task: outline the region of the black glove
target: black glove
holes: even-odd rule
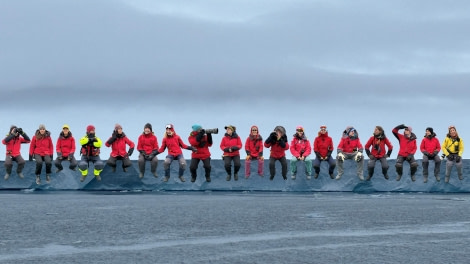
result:
[[[204,130],[203,130],[199,131],[199,132],[196,136],[196,141],[199,142],[201,141],[204,135],[204,131],[203,133]]]
[[[33,161],[33,155],[29,155],[29,161]]]
[[[151,154],[147,156],[146,157],[147,160],[151,160],[156,156]]]
[[[392,151],[393,150],[389,149],[386,154],[388,158],[389,157],[390,157],[392,152]]]
[[[134,150],[134,148],[130,148],[128,151],[127,155],[130,156],[131,156]]]
[[[144,156],[145,156],[146,153],[142,150],[139,151],[139,153]]]
[[[455,160],[458,164],[461,160],[461,156],[456,156],[455,159]]]
[[[23,134],[23,132],[22,128],[17,128],[16,131],[17,133],[22,134]]]
[[[368,157],[369,156],[370,158],[371,153],[369,149],[366,149],[365,151]]]
[[[151,154],[152,155],[157,156],[159,154],[158,150],[153,150]]]
[[[92,145],[94,143],[96,139],[95,137],[88,137],[88,144]]]
[[[411,154],[407,156],[406,159],[407,161],[411,161],[413,159],[413,155]]]
[[[207,140],[208,144],[212,144],[213,142],[212,138],[212,134],[210,133],[208,134],[207,135]]]
[[[426,151],[423,151],[423,155],[428,156],[428,158],[430,154]]]
[[[321,160],[321,154],[320,156],[319,152],[315,152],[315,155],[317,159]]]
[[[279,145],[283,148],[287,147],[286,146],[286,141],[282,138],[278,141],[279,143]]]
[[[229,148],[227,147],[228,148],[224,148],[224,152],[229,152]]]
[[[453,161],[454,159],[454,155],[448,155],[447,158],[448,161]]]
[[[404,129],[408,127],[403,124],[400,125],[399,124],[396,128],[400,129]]]
[[[62,154],[61,152],[57,152],[57,157],[60,161],[61,160],[63,159]]]
[[[445,153],[444,155],[443,153],[441,156],[442,159],[445,159],[446,157]]]
[[[369,159],[371,160],[375,160],[375,157],[373,155],[369,154],[368,155]]]
[[[68,160],[72,160],[73,158],[73,153],[70,153],[68,156]]]
[[[240,149],[238,148],[240,147],[235,146],[231,147],[232,149],[232,151],[236,151]]]
[[[191,146],[187,146],[189,147],[186,149],[193,151],[191,152],[196,152],[197,149]]]

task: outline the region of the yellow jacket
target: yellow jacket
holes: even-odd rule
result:
[[[458,156],[462,156],[464,149],[464,143],[462,139],[460,138],[454,139],[452,138],[447,136],[444,141],[442,145],[441,149],[446,156],[447,156],[450,154],[458,154]]]

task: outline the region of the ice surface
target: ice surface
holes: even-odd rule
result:
[[[333,180],[328,176],[326,164],[322,163],[320,177],[316,179],[306,180],[303,164],[299,162],[297,180],[291,180],[289,172],[287,181],[282,180],[280,164],[276,163],[276,175],[273,181],[269,181],[269,174],[268,161],[265,162],[264,177],[258,176],[256,172],[256,164],[252,163],[252,172],[250,178],[246,179],[244,172],[244,161],[239,172],[239,181],[225,181],[226,174],[222,160],[212,160],[212,182],[206,183],[204,176],[204,171],[200,162],[198,170],[198,177],[195,183],[190,182],[189,167],[185,172],[186,183],[182,183],[177,177],[178,165],[176,161],[171,164],[171,178],[167,183],[163,183],[163,161],[159,163],[157,170],[159,178],[154,178],[149,171],[149,163],[147,165],[144,179],[139,179],[137,161],[133,161],[133,165],[127,172],[123,172],[119,162],[116,173],[111,172],[110,168],[106,166],[101,174],[102,182],[97,182],[90,172],[84,183],[80,182],[80,171],[73,172],[69,170],[65,161],[64,164],[65,169],[58,174],[52,173],[52,180],[50,184],[45,184],[45,169],[43,165],[42,185],[36,185],[34,175],[35,163],[28,161],[24,171],[25,179],[19,179],[16,173],[16,164],[14,165],[13,172],[8,181],[2,180],[5,170],[2,161],[0,165],[0,189],[28,189],[59,190],[80,190],[161,191],[270,191],[293,192],[350,192],[363,193],[386,192],[470,192],[470,180],[468,176],[470,171],[469,160],[464,160],[464,181],[458,180],[455,167],[452,171],[450,183],[444,183],[445,161],[441,165],[441,181],[437,182],[433,175],[430,174],[428,183],[423,183],[421,163],[416,175],[417,181],[411,182],[408,163],[404,164],[404,174],[401,181],[396,182],[395,160],[389,160],[389,181],[383,178],[380,165],[376,164],[375,173],[371,181],[360,181],[355,173],[355,164],[351,161],[345,161],[345,173],[340,180]],[[434,165],[431,161],[429,171],[433,171]],[[368,174],[364,169],[364,175]]]
[[[467,263],[470,256],[468,245],[470,241],[470,200],[467,194],[387,193],[364,194],[349,193],[243,192],[170,192],[70,191],[46,191],[37,189],[33,192],[13,191],[0,191],[2,206],[0,249],[0,263],[46,263],[50,264],[77,263],[350,263]]]

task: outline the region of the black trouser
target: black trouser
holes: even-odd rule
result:
[[[51,156],[48,155],[42,156],[38,154],[35,154],[34,156],[36,161],[36,165],[35,174],[40,176],[42,168],[42,163],[44,162],[46,165],[46,174],[51,174],[52,163],[52,159]]]
[[[233,160],[234,166],[234,174],[237,174],[241,166],[240,160],[240,156],[238,155],[236,156],[226,156],[222,159],[224,159],[224,166],[226,171],[228,175],[231,175],[231,164]]]
[[[19,155],[15,157],[13,157],[9,155],[7,155],[5,159],[4,165],[7,174],[11,174],[13,165],[13,161],[16,161],[18,166],[17,167],[17,173],[21,173],[24,167],[26,162],[25,161],[22,157],[23,156]]]
[[[205,178],[210,177],[211,167],[210,161],[211,159],[210,157],[203,160],[197,158],[193,158],[191,159],[190,168],[191,177],[193,178],[197,178],[197,170],[199,162],[200,161],[202,161],[204,169],[205,169]]]
[[[287,176],[287,161],[285,157],[285,156],[280,158],[276,158],[270,157],[269,160],[269,164],[270,176],[273,177],[274,177],[276,172],[275,169],[275,161],[280,161],[282,169],[282,174],[283,178],[286,178]]]

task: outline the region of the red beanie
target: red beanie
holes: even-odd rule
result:
[[[86,129],[87,133],[91,132],[89,131],[94,131],[95,129],[96,128],[92,125],[88,125]]]

